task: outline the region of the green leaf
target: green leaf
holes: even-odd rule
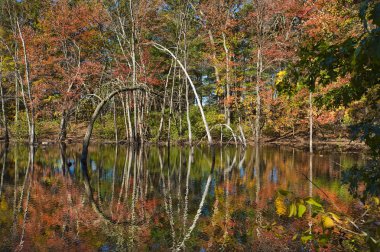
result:
[[[297,239],[298,235],[299,234],[295,234],[292,238],[293,241]]]
[[[286,196],[291,192],[281,189],[280,190],[279,188],[278,193],[284,196]]]
[[[306,236],[301,236],[301,240],[304,244],[305,243],[312,239],[312,235],[304,235]]]
[[[305,212],[306,210],[306,206],[302,204],[298,204],[298,217],[301,218]]]
[[[313,198],[307,198],[309,199],[305,200],[305,202],[311,205],[315,205],[314,206],[322,208],[322,205],[314,200]]]
[[[295,203],[292,203],[290,206],[290,210],[289,217],[295,216],[297,213],[297,209]]]

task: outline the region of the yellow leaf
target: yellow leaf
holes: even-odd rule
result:
[[[329,228],[333,228],[335,226],[334,222],[330,217],[326,216],[325,215],[322,219],[322,221],[323,227],[329,229]]]
[[[286,213],[286,206],[284,201],[284,197],[280,195],[276,198],[275,202],[276,212],[279,216],[287,214]]]

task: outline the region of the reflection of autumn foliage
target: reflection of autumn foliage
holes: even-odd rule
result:
[[[155,245],[164,250],[168,250],[180,242],[193,222],[205,187],[209,164],[208,156],[201,149],[194,152],[194,161],[191,166],[188,184],[186,189],[187,165],[185,159],[188,155],[188,149],[172,149],[170,153],[171,163],[170,169],[162,158],[163,169],[157,168],[158,152],[155,148],[149,149],[149,155],[143,151],[129,152],[128,148],[121,147],[115,163],[114,147],[102,146],[100,152],[94,145],[90,152],[91,162],[95,164],[89,171],[89,180],[93,193],[92,198],[98,205],[101,215],[95,210],[85,189],[84,178],[78,166],[73,170],[67,168],[61,170],[59,151],[53,148],[49,151],[38,149],[35,155],[34,170],[26,180],[22,204],[19,212],[17,207],[24,182],[25,170],[18,168],[17,195],[16,209],[13,208],[14,190],[14,167],[11,163],[0,207],[1,215],[2,233],[12,230],[13,213],[17,213],[15,238],[4,243],[15,249],[19,244],[23,228],[24,218],[24,211],[28,206],[23,239],[23,248],[41,251],[50,249],[55,250],[75,248],[82,251],[96,250],[106,246],[113,249],[139,248],[143,250],[151,250]],[[259,168],[256,169],[255,150],[251,148],[241,151],[227,148],[218,154],[215,161],[218,166],[212,177],[212,181],[198,220],[191,235],[185,243],[186,248],[191,250],[203,247],[212,251],[222,247],[229,250],[244,250],[249,247],[265,248],[269,246],[280,248],[285,241],[291,249],[301,245],[291,240],[293,235],[307,226],[307,220],[298,220],[294,223],[287,220],[288,212],[278,218],[275,208],[275,196],[278,189],[290,190],[304,196],[309,194],[309,184],[303,175],[309,176],[309,154],[287,148],[263,147],[259,153]],[[346,199],[339,194],[339,190],[326,181],[340,176],[340,170],[334,165],[334,157],[314,155],[314,169],[312,173],[314,180],[328,196],[330,200],[345,212],[350,212]],[[80,150],[74,146],[67,149],[67,160],[72,160]],[[27,152],[19,149],[19,166],[26,166]],[[322,199],[326,196],[317,189],[313,189],[313,195]],[[340,160],[349,163],[351,159],[341,156]],[[29,202],[26,196],[30,187]],[[115,175],[112,169],[116,162]],[[80,162],[74,158],[76,165]],[[162,156],[169,154],[165,151]],[[130,170],[128,164],[131,159]]]

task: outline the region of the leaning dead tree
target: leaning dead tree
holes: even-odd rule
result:
[[[88,124],[85,136],[83,140],[83,145],[81,161],[82,163],[86,163],[87,156],[88,152],[88,147],[90,143],[90,140],[95,122],[99,115],[102,109],[107,103],[109,101],[116,95],[120,93],[126,92],[141,91],[150,92],[146,86],[144,85],[136,85],[132,87],[123,87],[113,91],[105,98],[101,100],[94,111]]]
[[[197,105],[200,111],[201,115],[205,128],[208,140],[208,143],[211,144],[213,143],[209,128],[200,99],[196,90],[195,86],[186,69],[182,63],[174,53],[172,52],[167,48],[162,45],[155,42],[151,42],[147,44],[152,44],[155,48],[168,54],[174,59],[183,71],[192,89],[197,102]]]

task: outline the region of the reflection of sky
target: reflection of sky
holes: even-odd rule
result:
[[[269,179],[271,182],[278,183],[278,169],[275,167],[273,167],[270,174]]]
[[[68,166],[68,168],[70,175],[74,175],[75,169],[75,160],[73,159],[69,159],[67,160]]]
[[[239,172],[240,170],[240,176],[241,178],[244,177],[245,173],[245,170],[243,166],[241,166]]]
[[[97,170],[97,166],[95,161],[94,160],[90,160],[90,163],[92,171],[96,171]]]

